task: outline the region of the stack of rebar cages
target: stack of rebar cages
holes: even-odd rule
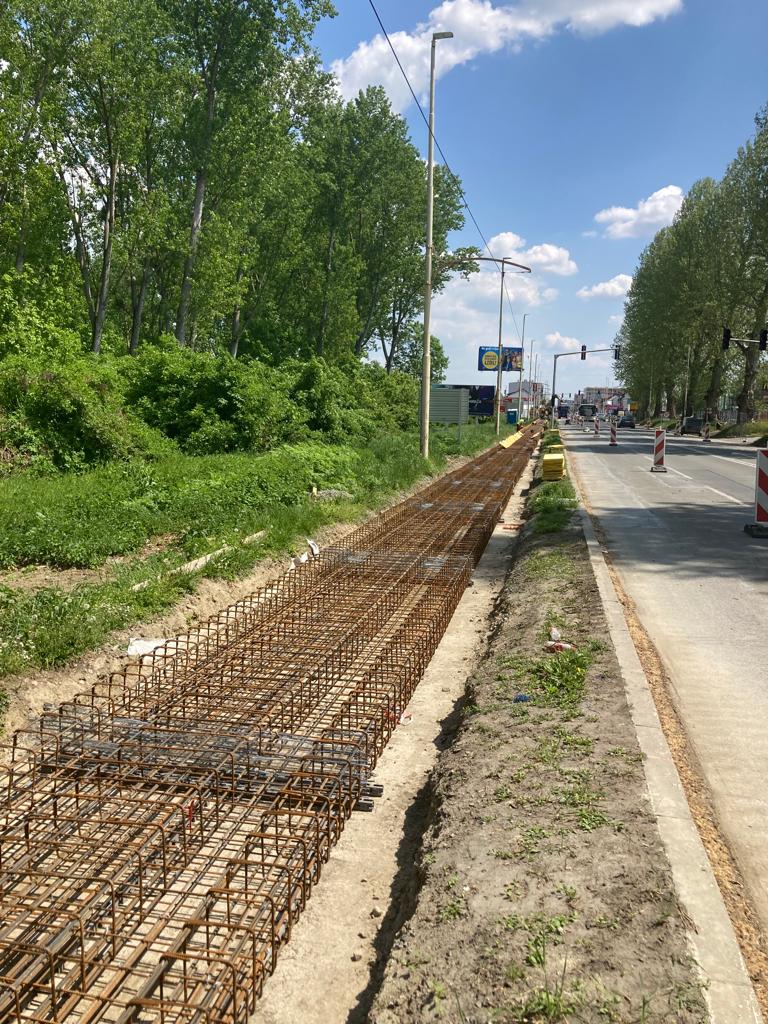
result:
[[[532,430],[511,449],[493,449],[382,514],[338,543],[207,621],[43,715],[5,745],[0,777],[0,1021],[231,1024],[247,1020],[351,812],[371,799],[370,774],[422,675],[538,438]]]

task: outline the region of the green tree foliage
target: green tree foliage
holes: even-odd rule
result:
[[[382,429],[409,430],[415,426],[424,274],[426,177],[424,163],[381,88],[372,88],[343,103],[308,42],[319,19],[334,14],[329,0],[6,0],[0,12],[0,466],[75,469],[95,463],[180,450],[187,455],[266,451],[282,444],[315,440],[369,444]],[[449,234],[464,225],[460,183],[442,168],[436,170],[434,281],[438,291],[454,273],[470,274],[475,250],[449,251]],[[433,339],[433,377],[443,379],[446,360]],[[366,361],[380,346],[384,367]]]
[[[170,335],[180,347],[217,356],[249,356],[272,366],[319,355],[331,366],[353,366],[380,344],[388,371],[422,308],[425,235],[425,167],[401,117],[393,112],[382,89],[374,87],[343,103],[308,42],[318,19],[334,14],[329,0],[8,0],[0,9],[0,352],[32,351],[66,350],[137,354],[145,346],[162,348]],[[459,182],[438,168],[435,213],[435,287],[440,290],[453,272],[469,272],[471,252],[450,253],[447,236],[464,223]]]
[[[757,116],[755,137],[740,149],[720,182],[705,178],[693,185],[672,225],[659,231],[642,255],[627,299],[624,321],[616,340],[623,345],[619,371],[632,396],[637,398],[643,414],[658,416],[665,405],[672,416],[704,408],[718,409],[723,393],[736,394],[740,424],[756,417],[761,376],[760,353],[757,345],[734,341],[729,352],[722,351],[722,326],[729,325],[735,338],[756,339],[765,325],[768,312],[768,107]]]
[[[415,325],[409,330],[393,360],[395,368],[417,379],[421,380],[423,357],[423,323]],[[441,383],[445,381],[449,360],[438,337],[430,335],[430,376],[432,384]]]

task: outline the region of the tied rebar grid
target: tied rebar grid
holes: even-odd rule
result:
[[[251,1013],[349,815],[377,790],[367,780],[446,628],[458,601],[538,438],[531,430],[510,450],[495,448],[384,513],[310,561],[53,710],[8,743],[0,770],[0,1022],[113,1022],[117,1024],[241,1024]]]

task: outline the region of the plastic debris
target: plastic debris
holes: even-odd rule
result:
[[[561,640],[562,636],[558,628],[553,626],[550,630],[550,640],[556,642]]]
[[[128,656],[141,656],[149,654],[157,648],[165,644],[165,639],[161,638],[130,638],[127,650]]]
[[[320,552],[320,548],[316,541],[310,538],[307,538],[307,542],[312,554],[316,559]]]
[[[559,640],[561,641],[549,641],[546,645],[546,650],[551,653],[556,653],[564,651],[577,650],[576,645],[565,641]]]
[[[522,693],[518,693],[513,699],[513,703],[526,703],[530,701],[529,695]]]

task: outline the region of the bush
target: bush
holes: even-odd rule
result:
[[[170,350],[148,349],[132,360],[122,360],[121,368],[126,381],[126,399],[147,423],[178,443],[182,450],[192,454],[210,454],[240,451],[263,451],[298,437],[303,417],[300,410],[288,399],[287,382],[281,373],[261,363],[197,353],[187,349]]]
[[[13,356],[5,360],[0,368],[0,447],[10,453],[5,460],[5,465],[24,464],[53,465],[56,469],[70,470],[114,459],[126,459],[139,456],[156,457],[169,453],[174,447],[160,434],[123,407],[122,384],[111,360],[83,356],[56,363],[39,357]]]

